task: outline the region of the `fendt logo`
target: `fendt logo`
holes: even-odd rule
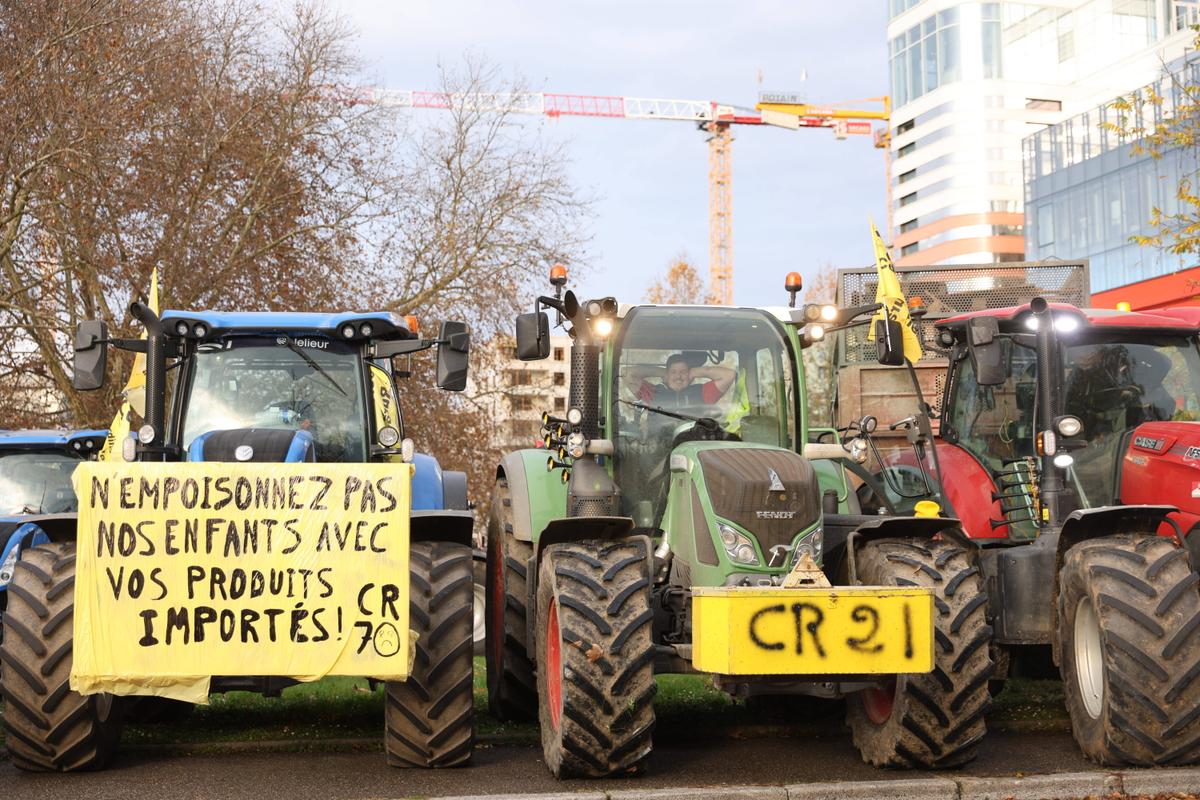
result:
[[[770,481],[769,491],[776,492],[782,492],[787,490],[777,472],[772,468],[768,467],[768,474]]]
[[[796,511],[760,511],[755,512],[758,519],[792,519],[796,516]]]

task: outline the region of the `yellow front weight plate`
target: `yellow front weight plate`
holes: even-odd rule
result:
[[[692,649],[694,666],[700,671],[732,675],[836,675],[911,673],[930,672],[933,667],[933,595],[930,589],[883,587],[850,587],[789,589],[728,587],[693,589]]]

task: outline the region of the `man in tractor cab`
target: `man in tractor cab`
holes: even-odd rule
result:
[[[642,402],[669,409],[685,408],[716,404],[736,381],[736,372],[732,369],[716,365],[692,367],[684,353],[676,352],[668,357],[663,368],[634,367],[630,371],[630,378],[641,381],[636,393]],[[653,384],[648,381],[649,377],[660,377],[662,382]],[[707,383],[697,384],[693,382],[698,378],[708,378]]]

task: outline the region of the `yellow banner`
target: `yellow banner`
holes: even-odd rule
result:
[[[868,340],[875,341],[875,321],[889,317],[899,322],[903,332],[903,347],[905,358],[911,363],[916,363],[923,355],[920,339],[910,314],[909,309],[889,252],[873,222],[871,228],[878,275],[877,291],[875,301],[884,305],[873,318],[869,327]]]
[[[210,676],[264,675],[313,680],[332,673],[403,681],[409,672],[409,522],[412,464],[281,464],[92,462],[79,465],[72,477],[80,506],[71,688],[82,693],[146,694],[206,703]]]

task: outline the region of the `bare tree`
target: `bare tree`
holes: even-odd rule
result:
[[[686,251],[680,251],[669,263],[663,274],[652,283],[646,292],[646,302],[654,304],[702,304],[708,301],[704,282]]]
[[[346,27],[314,6],[300,6],[292,16],[280,16],[256,0],[32,0],[0,6],[0,234],[0,376],[19,382],[25,392],[0,394],[0,411],[6,424],[102,423],[111,415],[120,381],[110,381],[107,390],[86,395],[71,392],[67,364],[73,327],[80,318],[104,318],[117,336],[132,333],[126,309],[134,287],[146,287],[151,270],[158,267],[166,303],[180,307],[312,308],[341,301],[362,261],[356,231],[387,214],[402,191],[387,152],[393,135],[374,108],[344,103],[324,90],[356,74]]]

